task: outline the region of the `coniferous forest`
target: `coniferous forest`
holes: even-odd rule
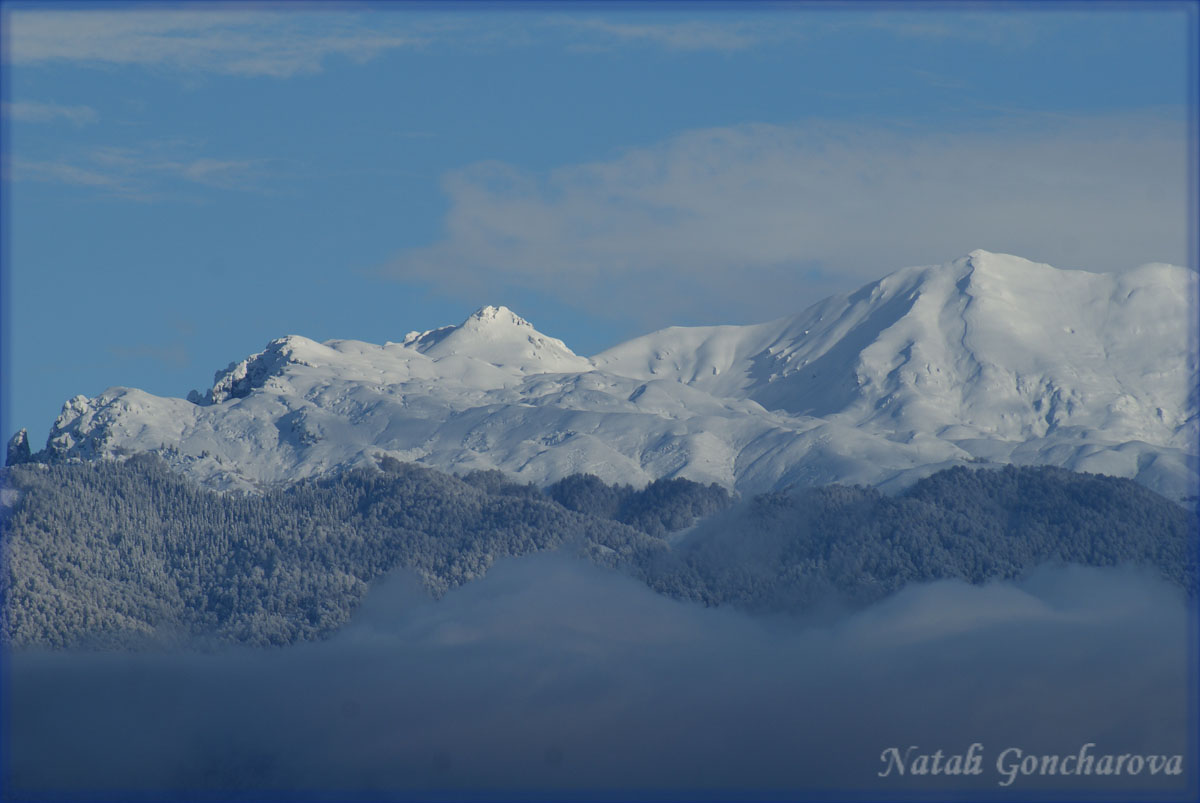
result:
[[[642,489],[609,485],[590,475],[572,475],[544,489],[513,482],[497,471],[477,472],[458,477],[384,457],[377,468],[361,468],[256,494],[206,491],[174,473],[157,457],[143,454],[124,461],[19,465],[4,469],[2,638],[16,647],[137,648],[190,644],[280,645],[327,636],[346,623],[374,579],[401,568],[415,573],[434,597],[483,575],[497,559],[557,548],[631,575],[662,594],[712,605],[800,615],[826,604],[865,606],[911,583],[955,577],[973,583],[1020,578],[1043,564],[1144,566],[1189,592],[1196,587],[1195,519],[1187,510],[1128,480],[1040,467],[941,471],[895,497],[868,488],[837,486],[773,493],[738,501],[722,488],[679,479],[657,481]]]

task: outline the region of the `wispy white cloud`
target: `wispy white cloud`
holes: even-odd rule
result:
[[[1066,17],[1054,18],[1053,14],[1024,15],[1012,13],[1012,9],[1002,9],[950,12],[929,6],[850,15],[846,16],[849,25],[882,31],[903,39],[932,40],[956,39],[1007,48],[1025,48],[1034,44],[1038,38],[1061,23]]]
[[[43,161],[9,158],[6,162],[6,179],[14,181],[44,181],[109,190],[123,194],[131,189],[117,176],[59,161]]]
[[[1148,120],[1031,120],[1002,129],[927,134],[896,126],[752,125],[692,131],[604,162],[568,165],[542,175],[497,162],[474,164],[443,177],[450,204],[441,241],[403,252],[383,270],[393,278],[425,281],[453,293],[465,287],[498,293],[509,287],[537,287],[572,305],[624,310],[650,326],[718,315],[752,320],[796,310],[815,293],[829,292],[907,265],[943,262],[977,248],[1014,253],[1065,267],[1109,269],[1152,261],[1183,263],[1187,254],[1186,151],[1182,127]]]
[[[846,7],[840,10],[798,10],[769,15],[743,14],[736,18],[722,15],[676,13],[649,21],[636,15],[549,18],[548,25],[572,31],[579,37],[569,45],[576,50],[610,50],[619,46],[640,45],[680,52],[695,51],[734,52],[761,46],[803,42],[812,39],[866,31],[888,34],[899,40],[933,40],[956,39],[1009,49],[1031,46],[1045,26],[1026,17],[1000,12],[948,13],[930,8],[912,8],[886,12]]]
[[[557,21],[580,33],[593,36],[591,46],[596,47],[601,43],[610,44],[638,43],[661,47],[674,51],[729,51],[744,50],[755,45],[767,31],[763,26],[742,22],[716,22],[700,20],[689,20],[666,22],[616,22],[598,18],[582,19],[567,19]]]
[[[7,164],[9,179],[15,181],[43,181],[90,188],[133,200],[155,200],[184,186],[240,191],[263,191],[263,161],[247,159],[217,159],[196,154],[196,147],[188,143],[171,142],[167,143],[151,143],[138,147],[97,147],[75,158],[44,160],[11,158]]]
[[[900,39],[963,39],[1000,47],[1029,46],[1044,26],[1025,17],[997,12],[947,13],[918,9],[882,13],[864,9],[822,10],[772,14],[713,14],[684,10],[652,15],[621,13],[578,14],[574,9],[556,9],[551,14],[434,14],[425,9],[411,13],[383,13],[368,7],[311,10],[290,5],[268,10],[263,6],[194,5],[190,7],[49,10],[21,9],[8,13],[7,61],[18,66],[66,62],[100,65],[131,65],[239,75],[283,77],[320,72],[331,58],[339,57],[362,63],[388,52],[448,43],[467,48],[523,48],[535,43],[557,43],[570,50],[591,51],[638,45],[676,52],[730,52],[863,30],[888,33]]]
[[[79,125],[96,122],[100,117],[94,108],[83,105],[63,105],[52,103],[24,102],[3,102],[2,107],[4,116],[20,122],[44,123],[64,121]]]
[[[257,188],[256,174],[262,163],[258,160],[243,160],[216,159],[198,156],[189,156],[187,147],[175,144],[162,144],[139,148],[106,147],[94,150],[90,157],[94,164],[105,166],[123,175],[175,179],[220,189],[249,190]]]
[[[770,15],[748,14],[732,17],[713,14],[676,13],[649,21],[637,15],[574,17],[554,17],[547,21],[550,25],[573,31],[580,38],[570,44],[575,50],[609,50],[622,45],[642,45],[674,51],[740,51],[760,46],[787,43],[800,44],[807,40],[868,31],[890,35],[898,40],[929,41],[955,39],[1008,49],[1029,47],[1048,26],[1024,16],[1000,12],[947,12],[930,8],[911,8],[885,12],[847,7],[840,10],[794,10]]]
[[[22,10],[9,13],[7,60],[14,64],[25,65],[70,61],[117,65],[146,65],[231,74],[280,77],[320,71],[328,57],[341,56],[361,63],[392,49],[421,46],[423,39],[383,24],[397,17],[373,14],[369,26],[353,15],[283,10],[276,12],[199,7],[195,9],[113,10]]]

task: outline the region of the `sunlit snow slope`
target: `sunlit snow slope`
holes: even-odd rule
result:
[[[246,488],[317,474],[385,454],[446,469],[497,468],[538,484],[577,472],[591,472],[608,481],[642,483],[661,476],[714,481],[746,491],[831,482],[869,483],[894,489],[940,468],[969,461],[1052,465],[1133,478],[1177,500],[1192,495],[1197,482],[1198,366],[1192,323],[1198,279],[1187,269],[1154,263],[1111,275],[1060,269],[1010,256],[977,251],[945,265],[903,269],[850,294],[829,298],[796,315],[760,325],[670,328],[627,342],[588,360],[502,307],[485,307],[464,322],[381,345],[287,337],[218,374],[211,390],[188,400],[160,398],[126,387],[68,401],[50,433],[47,457],[92,459],[152,450],[195,479],[222,488]]]

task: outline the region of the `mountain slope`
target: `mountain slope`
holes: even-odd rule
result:
[[[295,335],[271,342],[264,351],[217,373],[212,390],[184,402],[121,387],[68,401],[55,424],[42,459],[93,458],[156,451],[172,466],[215,488],[260,487],[367,462],[377,453],[453,471],[496,468],[541,485],[581,471],[635,485],[675,475],[749,491],[849,481],[897,489],[939,469],[966,462],[1045,464],[1132,478],[1175,499],[1193,495],[1197,479],[1197,357],[1191,330],[1197,276],[1182,268],[1153,264],[1110,275],[1061,269],[978,250],[945,265],[905,269],[789,317],[753,326],[670,328],[624,343],[588,360],[502,307],[485,307],[462,323],[378,346],[354,341],[315,342]]]
[[[1194,293],[1195,277],[1180,267],[1149,265],[1114,275],[1061,270],[1015,257],[978,251],[944,266],[904,269],[848,295],[831,298],[797,316],[751,327],[672,328],[630,341],[593,358],[599,368],[627,376],[676,380],[721,396],[751,399],[770,409],[810,416],[850,415],[858,424],[874,423],[899,430],[930,432],[953,423],[982,436],[1027,440],[1066,427],[1084,427],[1116,440],[1137,440],[1183,448],[1195,443],[1198,434],[1195,397],[1196,355],[1188,343],[1189,295]]]

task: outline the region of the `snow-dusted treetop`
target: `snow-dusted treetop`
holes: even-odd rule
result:
[[[661,476],[684,476],[753,491],[799,483],[860,482],[895,487],[938,469],[966,461],[1041,463],[1132,478],[1178,499],[1193,493],[1197,477],[1197,352],[1191,330],[1198,278],[1182,268],[1157,263],[1108,274],[1059,269],[1007,255],[976,251],[944,265],[908,268],[779,320],[751,326],[673,327],[632,340],[587,360],[504,307],[484,307],[463,322],[379,345],[341,339],[320,343],[295,335],[274,340],[262,351],[217,373],[211,390],[182,399],[159,398],[134,389],[111,388],[97,397],[68,400],[50,434],[47,449],[52,457],[91,459],[153,450],[197,480],[222,488],[254,487],[316,474],[388,455],[449,470],[495,467],[538,484],[584,470],[610,481],[642,483]]]

